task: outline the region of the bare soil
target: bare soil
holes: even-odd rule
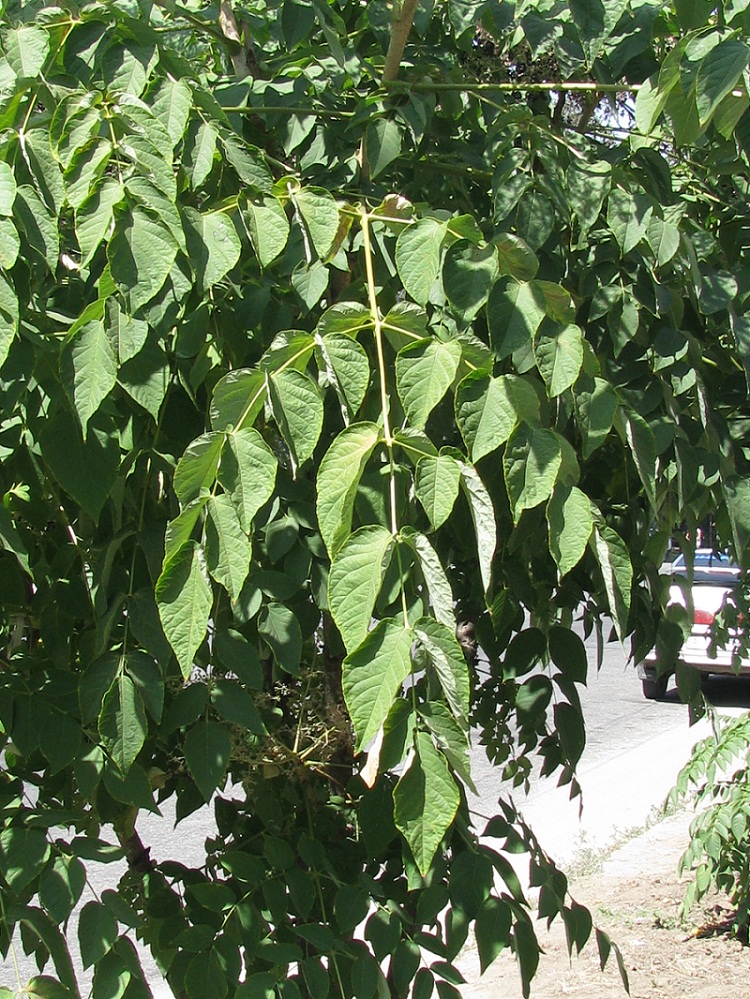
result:
[[[580,873],[569,878],[571,895],[591,911],[595,925],[607,932],[619,946],[628,975],[631,999],[750,999],[750,949],[730,935],[731,909],[726,898],[715,894],[695,907],[684,921],[680,912],[686,881],[677,879],[677,861],[687,845],[687,816],[675,816],[629,842],[608,857],[579,865]],[[625,999],[626,995],[613,953],[605,970],[601,971],[594,937],[579,955],[569,958],[562,923],[557,919],[548,932],[545,919],[535,925],[544,952],[531,988],[531,999]],[[521,999],[520,975],[512,954],[503,952],[481,978],[476,953],[467,951],[461,964],[468,983],[462,990],[465,999]]]

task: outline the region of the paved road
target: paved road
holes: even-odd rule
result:
[[[705,734],[706,727],[689,728],[687,710],[673,690],[662,704],[644,700],[633,666],[628,666],[619,643],[606,646],[604,665],[598,674],[592,665],[588,683],[581,691],[587,726],[587,744],[578,773],[583,790],[583,814],[579,817],[578,802],[570,803],[566,789],[555,788],[556,777],[535,781],[527,798],[515,791],[514,798],[548,853],[561,864],[570,864],[586,849],[603,849],[631,829],[643,825],[668,792],[693,743]],[[183,863],[199,865],[204,858],[203,843],[211,831],[210,811],[205,809],[183,821],[175,832],[167,814],[163,821],[147,815],[140,826],[143,838],[157,860],[180,859]],[[473,766],[482,812],[490,809],[500,793],[509,793],[479,750],[474,752]],[[719,678],[707,687],[708,696],[731,712],[750,707],[749,686],[731,678]],[[98,891],[115,883],[119,873],[115,864],[95,872]],[[151,962],[143,961],[151,966],[150,978],[156,999],[171,999]],[[11,961],[5,962],[0,975],[0,984],[16,985]],[[37,970],[20,954],[20,971],[23,982]],[[88,976],[79,973],[83,996]],[[592,647],[589,658],[593,664],[596,656]]]

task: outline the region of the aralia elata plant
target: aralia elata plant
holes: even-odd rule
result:
[[[744,559],[750,513],[744,449],[747,351],[744,210],[747,172],[746,13],[697,5],[561,3],[303,3],[201,6],[188,4],[6,4],[0,63],[0,588],[3,613],[0,946],[9,957],[35,954],[40,975],[4,982],[10,995],[81,996],[83,986],[69,952],[74,940],[95,999],[148,996],[137,939],[178,997],[456,996],[462,981],[455,959],[471,936],[484,970],[506,946],[516,953],[525,996],[540,958],[528,898],[508,855],[527,853],[541,919],[563,919],[571,952],[591,938],[593,924],[510,800],[477,802],[470,773],[470,738],[517,788],[527,783],[534,759],[578,794],[575,771],[586,741],[579,694],[590,664],[576,621],[602,641],[608,626],[638,654],[680,644],[657,570],[673,528],[714,515],[719,535]],[[150,846],[141,816],[164,809],[181,819],[208,808],[214,828],[198,867]],[[104,891],[92,871],[121,858],[127,873]],[[612,945],[595,931],[603,964]]]

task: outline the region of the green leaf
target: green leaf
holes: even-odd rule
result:
[[[169,359],[155,335],[150,334],[145,344],[136,356],[122,363],[118,373],[118,382],[133,399],[140,405],[157,421],[170,383],[170,372]]]
[[[674,258],[680,244],[680,235],[678,227],[672,223],[666,222],[654,216],[649,223],[647,231],[647,240],[655,255],[657,266],[662,267]]]
[[[149,331],[148,324],[144,321],[127,316],[120,308],[116,301],[111,299],[107,304],[106,319],[106,328],[113,349],[120,362],[124,364],[138,354],[147,342]]]
[[[112,276],[128,297],[132,314],[150,301],[162,289],[176,258],[178,246],[168,229],[137,206],[129,218],[123,219],[116,228],[107,249]]]
[[[215,950],[211,949],[208,954],[200,953],[193,957],[187,967],[184,978],[186,992],[189,999],[223,999],[227,995],[228,987],[224,968]]]
[[[30,997],[38,999],[72,999],[73,995],[70,990],[56,979],[45,975],[31,977],[26,985],[24,991]],[[12,999],[13,994],[8,992],[8,999]],[[2,990],[0,990],[0,997],[2,997]]]
[[[52,274],[56,272],[59,258],[60,242],[57,219],[53,217],[31,186],[23,185],[18,187],[14,207],[14,215],[21,231],[25,234],[30,246],[47,265]]]
[[[182,139],[186,129],[192,104],[192,97],[190,88],[185,80],[167,80],[162,81],[152,105],[152,111],[167,131],[172,142],[173,149]]]
[[[347,335],[331,334],[316,340],[328,377],[336,389],[349,418],[356,416],[364,400],[370,380],[370,364],[366,351],[358,342]]]
[[[430,737],[418,732],[416,739],[416,754],[408,770],[399,779],[394,790],[394,822],[408,843],[420,871],[424,877],[429,870],[436,852],[455,817],[460,799],[459,790],[447,766],[443,755],[437,751]]]
[[[590,545],[598,560],[603,578],[609,607],[617,633],[622,640],[626,633],[633,574],[632,566],[627,548],[618,534],[595,517],[594,533]]]
[[[13,205],[15,200],[17,188],[15,177],[11,168],[6,162],[0,160],[0,216],[12,216],[13,212]]]
[[[209,495],[204,495],[187,503],[179,515],[167,525],[165,533],[164,554],[164,565],[168,563],[175,557],[186,542],[190,541],[195,527],[209,499]]]
[[[348,537],[333,557],[329,577],[328,600],[331,613],[341,634],[346,650],[352,652],[363,641],[369,629],[376,600],[393,551],[394,537],[385,527],[374,525],[360,528]]]
[[[36,27],[32,25],[23,25],[17,28],[6,30],[3,36],[4,49],[7,60],[16,76],[22,79],[34,79],[39,75],[46,61],[49,52],[50,42],[48,33],[40,27]]]
[[[487,315],[491,339],[497,358],[500,360],[529,345],[546,314],[546,305],[543,292],[535,282],[521,284],[511,279],[507,284],[500,282],[494,286],[487,307]]]
[[[417,462],[415,474],[415,493],[425,510],[433,528],[437,529],[447,520],[451,513],[458,495],[460,483],[460,465],[449,453],[436,456],[425,456]]]
[[[450,584],[439,558],[426,536],[408,527],[403,527],[400,536],[414,552],[417,557],[420,569],[424,578],[430,603],[436,619],[451,629],[455,629],[454,601]]]
[[[184,755],[189,770],[205,801],[209,800],[224,778],[231,754],[231,739],[228,731],[221,723],[214,721],[199,721],[187,733],[184,744]]]
[[[57,482],[96,522],[104,504],[110,495],[118,474],[120,455],[119,442],[112,420],[99,414],[89,421],[87,438],[84,442],[78,422],[66,411],[58,410],[46,420],[41,437],[41,448],[44,459]]]
[[[114,207],[123,200],[124,192],[122,185],[110,177],[106,177],[97,190],[76,209],[75,222],[76,235],[81,252],[81,269],[88,266],[102,241],[109,233],[114,220]]]
[[[59,164],[50,147],[49,133],[47,129],[32,129],[26,131],[23,145],[23,153],[38,192],[53,217],[57,217],[65,197],[64,186]]]
[[[265,373],[256,369],[239,368],[229,372],[217,382],[213,392],[210,414],[212,427],[216,430],[222,431],[232,428],[239,429],[251,425],[263,407],[267,391]]]
[[[549,528],[549,547],[561,576],[566,575],[582,558],[593,529],[593,520],[589,498],[575,486],[564,486],[558,483],[555,488],[547,507],[547,517]]]
[[[736,38],[728,38],[711,49],[701,61],[697,71],[695,82],[695,92],[699,124],[704,125],[709,121],[723,99],[737,86],[750,59],[750,51],[745,43]]]
[[[155,592],[159,615],[164,632],[176,656],[184,678],[188,679],[191,675],[195,653],[205,637],[213,600],[213,596],[205,565],[203,554],[195,542],[188,542],[163,569],[156,584]]]
[[[427,652],[437,675],[449,706],[455,717],[464,722],[468,721],[468,715],[470,700],[470,683],[468,665],[455,635],[455,630],[438,621],[426,617],[418,620],[414,626],[415,636]]]
[[[443,269],[443,281],[445,292],[451,305],[462,318],[468,321],[474,318],[488,299],[491,289],[500,274],[496,247],[492,245],[477,246],[462,240],[450,247],[446,254]]]
[[[302,644],[302,637],[299,621],[290,609],[279,603],[271,602],[267,606],[258,626],[258,633],[272,651],[276,662],[287,672],[295,676],[299,675]]]
[[[178,462],[173,479],[173,487],[182,507],[199,496],[202,492],[211,488],[216,479],[225,438],[223,434],[215,431],[201,435],[188,446]]]
[[[391,163],[401,155],[401,130],[396,122],[385,118],[379,118],[368,125],[365,135],[365,153],[369,167],[370,176],[373,180]]]
[[[544,324],[534,338],[534,353],[539,370],[546,384],[548,396],[554,399],[575,383],[583,363],[583,332],[577,325],[571,324],[556,329],[550,324]]]
[[[410,651],[414,635],[410,629],[390,618],[379,622],[356,649],[345,658],[342,668],[342,683],[345,699],[355,732],[356,740],[355,752],[360,752],[374,738],[387,716],[411,667]]]
[[[475,925],[475,935],[480,962],[480,968],[482,973],[492,964],[499,954],[510,942],[511,936],[512,914],[510,906],[503,900],[493,896],[485,900],[477,915]]]
[[[7,271],[13,267],[17,260],[21,247],[20,236],[12,219],[0,217],[0,267]],[[8,324],[13,334],[16,323],[15,318]]]
[[[158,724],[161,720],[164,700],[164,681],[162,672],[154,659],[148,654],[138,651],[134,651],[127,654],[126,659],[126,668],[138,691],[146,709],[151,716]]]
[[[249,534],[252,528],[252,522],[258,511],[272,497],[277,473],[277,461],[273,453],[258,432],[250,427],[228,433],[223,447],[218,475],[219,481],[231,500],[238,515],[242,530]]]
[[[38,829],[19,826],[13,826],[3,830],[0,834],[0,871],[13,892],[20,893],[42,870],[49,855],[49,846],[44,832]]]
[[[321,535],[330,555],[334,556],[350,533],[354,503],[358,487],[365,465],[381,437],[381,431],[375,423],[357,423],[345,428],[335,439],[321,461],[316,480],[317,490],[316,512]]]
[[[653,210],[650,200],[644,195],[640,194],[632,195],[621,188],[616,188],[609,193],[607,212],[607,221],[614,234],[623,255],[628,253],[634,249],[646,234]]]
[[[303,188],[294,196],[294,202],[303,220],[318,257],[325,262],[334,245],[339,229],[340,221],[338,204],[329,192],[321,188]]]
[[[203,121],[198,126],[190,135],[185,144],[185,149],[183,155],[183,165],[187,173],[190,185],[194,191],[202,187],[212,170],[217,147],[218,133],[216,128],[211,122]]]
[[[219,677],[214,679],[211,691],[211,702],[226,721],[240,726],[257,735],[266,735],[266,729],[256,706],[252,694],[243,687],[237,681],[223,677]]]
[[[267,197],[262,200],[248,202],[242,214],[243,219],[255,251],[262,267],[266,267],[271,263],[283,252],[289,238],[290,226],[286,214],[276,198]]]
[[[142,699],[132,679],[124,673],[117,677],[104,698],[98,724],[100,737],[111,758],[124,776],[126,776],[143,745],[148,731],[148,724]]]
[[[604,441],[612,428],[618,405],[618,399],[615,391],[610,383],[600,378],[594,378],[591,382],[591,387],[577,393],[575,399],[577,416],[583,438],[583,457],[588,458]]]
[[[485,593],[489,591],[491,585],[492,563],[497,543],[497,530],[493,506],[489,494],[475,469],[470,465],[461,463],[461,486],[468,501],[476,538],[480,572]]]
[[[509,440],[503,458],[503,468],[507,492],[515,524],[519,519],[524,509],[530,509],[547,500],[552,493],[562,462],[562,452],[559,436],[553,431],[542,428],[533,428],[521,423]]]
[[[430,291],[437,278],[440,271],[441,248],[446,231],[446,224],[431,218],[424,218],[403,230],[396,243],[395,260],[399,275],[406,291],[419,305],[426,305]]]
[[[743,476],[733,475],[722,481],[722,491],[725,499],[735,541],[738,551],[746,551],[750,540],[750,480]]]
[[[586,162],[573,161],[566,172],[567,191],[572,209],[579,222],[581,234],[587,233],[599,217],[604,200],[610,190],[612,169],[610,164],[602,161]],[[638,103],[642,90],[636,96],[636,115]]]
[[[40,909],[28,905],[18,907],[15,913],[16,920],[23,923],[42,943],[51,956],[54,963],[56,973],[61,982],[75,999],[80,995],[77,984],[75,974],[66,941],[56,924]]]
[[[493,379],[479,372],[472,372],[459,383],[456,392],[456,419],[463,438],[474,462],[498,449],[509,438],[520,418],[532,424],[539,419],[539,399],[529,382],[512,374]]]
[[[650,135],[665,107],[672,85],[666,86],[662,85],[658,74],[654,74],[642,83],[635,100],[635,119],[636,127],[643,135]]]
[[[84,865],[75,857],[69,857],[63,854],[58,854],[47,864],[42,873],[39,885],[39,895],[40,901],[54,922],[61,924],[65,923],[81,897],[86,883],[86,871]]]
[[[457,340],[443,341],[427,338],[402,348],[399,352],[395,361],[397,390],[411,425],[417,429],[422,429],[435,406],[439,403],[454,381],[461,358],[461,346]]]
[[[209,571],[213,578],[225,588],[233,604],[237,600],[249,571],[251,556],[251,545],[250,540],[241,527],[236,510],[229,496],[223,494],[210,497],[207,506],[208,515],[206,525],[205,553]]]
[[[257,147],[231,134],[225,132],[220,135],[226,158],[234,168],[240,180],[252,190],[262,193],[270,193],[272,186],[272,178],[264,158],[264,152]]]
[[[78,937],[82,962],[84,969],[90,967],[97,963],[112,947],[118,936],[118,929],[117,922],[113,914],[102,903],[95,901],[90,901],[83,908],[80,914],[78,926]]]
[[[232,219],[222,212],[201,213],[188,209],[183,213],[187,224],[186,231],[188,253],[191,266],[196,276],[200,290],[205,291],[220,282],[235,265],[239,259],[241,250],[241,243]]]
[[[511,233],[502,233],[491,240],[497,248],[499,265],[501,274],[510,276],[519,281],[531,281],[535,276],[539,267],[539,260],[524,240]]]
[[[9,512],[4,506],[0,506],[0,545],[7,551],[12,552],[25,572],[31,575],[27,550]]]
[[[656,471],[657,461],[656,442],[650,426],[640,415],[633,410],[624,413],[620,410],[616,421],[627,444],[645,491],[653,510],[656,511]]]
[[[18,332],[19,306],[15,291],[0,273],[0,366],[4,363]]]
[[[117,373],[117,360],[113,353],[109,338],[102,321],[86,324],[64,350],[61,359],[61,365],[68,382],[70,394],[86,438],[89,420],[115,386]]]
[[[323,403],[316,385],[309,376],[290,368],[274,374],[270,380],[270,396],[273,415],[288,447],[295,467],[299,467],[312,455],[321,433],[323,421]]]

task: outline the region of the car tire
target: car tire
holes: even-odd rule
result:
[[[668,683],[668,675],[664,674],[653,678],[646,678],[642,679],[642,684],[643,696],[649,700],[663,700],[666,695]]]

